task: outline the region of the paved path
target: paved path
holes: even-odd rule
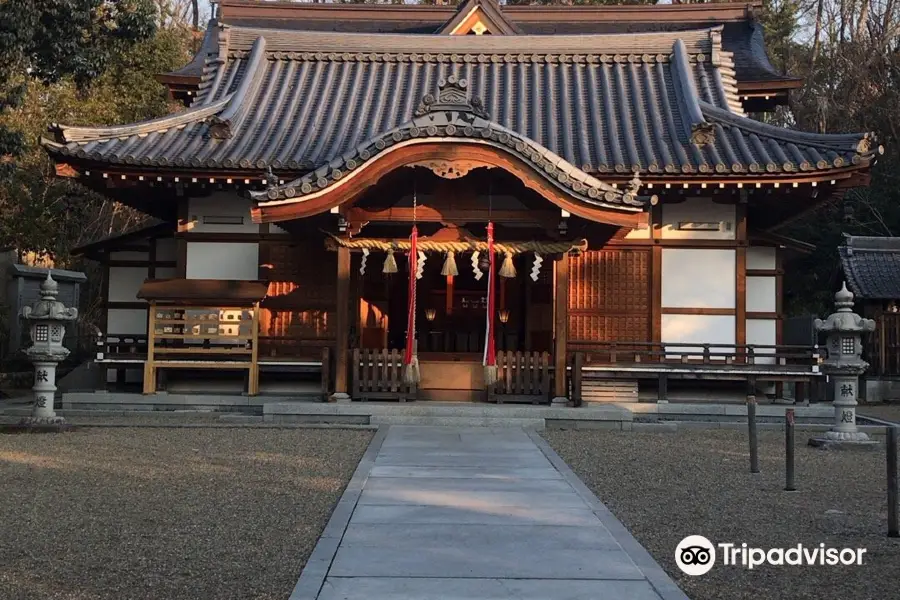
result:
[[[687,599],[650,556],[537,435],[514,428],[497,429],[395,426],[380,430],[354,476],[291,596],[291,600],[683,600]]]

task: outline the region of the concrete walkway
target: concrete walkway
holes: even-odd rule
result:
[[[518,428],[464,428],[393,426],[380,429],[346,490],[290,598],[294,600],[606,600],[687,600],[654,560],[537,435]]]

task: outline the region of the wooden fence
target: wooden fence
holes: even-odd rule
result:
[[[506,352],[497,352],[498,381],[488,388],[488,399],[497,403],[510,402],[530,402],[536,404],[547,403],[550,399],[550,353],[512,351]]]
[[[404,402],[408,399],[415,399],[417,391],[416,384],[407,384],[403,379],[403,369],[402,352],[395,349],[354,349],[352,363],[352,398],[361,400],[384,399],[397,400]]]

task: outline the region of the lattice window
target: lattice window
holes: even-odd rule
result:
[[[570,259],[569,318],[569,338],[574,341],[644,341],[649,339],[651,306],[650,291],[650,251],[624,249],[591,251]]]

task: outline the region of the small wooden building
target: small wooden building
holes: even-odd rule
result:
[[[150,229],[84,248],[109,266],[106,333],[114,343],[99,353],[111,366],[165,355],[165,365],[141,367],[145,374],[250,356],[248,391],[265,386],[266,371],[312,370],[326,392],[362,398],[501,399],[636,398],[639,381],[651,380],[664,398],[669,377],[808,381],[816,376],[814,349],[781,346],[783,254],[792,243],[773,230],[854,186],[866,185],[879,148],[872,133],[821,135],[766,125],[748,113],[774,109],[800,81],[777,73],[765,55],[761,29],[750,4],[627,6],[499,6],[491,0],[466,0],[458,6],[321,4],[223,0],[194,61],[162,79],[187,110],[149,122],[107,127],[52,126],[45,144],[60,172],[160,220]],[[413,390],[398,378],[408,348],[418,356],[421,377]],[[498,353],[500,381],[486,387],[482,366],[490,339]],[[243,282],[264,282],[261,297],[231,294]],[[413,262],[409,256],[413,226],[419,233]],[[152,295],[165,278],[166,299]],[[144,376],[144,391],[158,388]]]
[[[875,319],[876,331],[864,337],[864,358],[870,365],[865,377],[867,382],[866,399],[870,402],[900,399],[900,237],[847,236],[839,251],[843,274],[848,286],[855,296],[855,311],[867,318]]]

